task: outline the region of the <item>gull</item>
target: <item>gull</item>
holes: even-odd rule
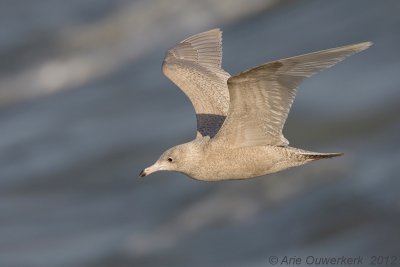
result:
[[[197,180],[214,181],[251,178],[273,173],[314,161],[339,156],[344,153],[321,153],[290,147],[287,139],[283,136],[282,131],[298,87],[303,80],[322,70],[332,66],[349,56],[368,48],[372,43],[366,42],[339,47],[279,60],[260,65],[232,76],[222,69],[222,31],[218,28],[190,36],[168,51],[162,66],[163,73],[184,92],[194,106],[197,120],[197,134],[193,141],[172,147],[165,151],[155,163],[138,174],[143,177],[158,171],[177,171]]]

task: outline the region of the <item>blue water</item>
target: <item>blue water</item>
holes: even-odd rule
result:
[[[0,2],[0,21],[6,26],[0,36],[0,99],[0,266],[269,266],[268,256],[369,256],[373,255],[398,256],[400,244],[399,162],[400,38],[400,4],[396,1],[285,1],[271,7],[249,0],[246,6],[234,5],[233,1],[219,7],[215,4],[176,0],[169,5],[159,1],[40,1],[20,5],[8,0]],[[159,173],[144,179],[136,178],[140,170],[153,163],[165,149],[195,137],[195,116],[189,101],[161,74],[161,63],[166,50],[184,37],[214,27],[224,29],[224,68],[232,74],[270,60],[362,41],[373,41],[371,48],[304,82],[299,90],[284,132],[293,146],[320,152],[344,152],[345,156],[250,180],[215,183],[198,182],[176,173]]]

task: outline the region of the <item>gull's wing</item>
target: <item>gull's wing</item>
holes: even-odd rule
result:
[[[197,34],[186,39],[173,48],[169,50],[162,66],[163,73],[181,89],[185,93],[192,103],[196,112],[197,122],[197,136],[209,136],[213,137],[221,127],[229,109],[229,94],[227,85],[227,81],[230,75],[221,68],[222,48],[222,32],[218,29],[214,29],[209,31]]]
[[[230,107],[228,115],[222,127],[215,138],[223,141],[234,147],[248,146],[267,145],[285,146],[289,144],[282,134],[283,127],[296,94],[296,89],[304,79],[311,76],[317,72],[330,67],[354,53],[359,52],[369,47],[371,43],[367,42],[358,44],[344,46],[280,60],[274,61],[251,69],[229,78],[228,84],[230,99]]]

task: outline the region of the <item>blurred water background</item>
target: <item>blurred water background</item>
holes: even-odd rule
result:
[[[159,0],[44,0],[26,1],[0,0],[0,266],[10,267],[97,266],[269,266],[268,256],[364,256],[379,255],[400,256],[399,146],[400,120],[400,2],[395,0],[381,1],[368,0],[338,1],[302,0],[298,1],[246,0],[223,1]],[[285,128],[285,134],[293,146],[319,152],[344,152],[345,156],[250,180],[214,183],[198,182],[177,173],[159,173],[144,179],[137,179],[138,171],[154,162],[165,149],[193,138],[195,133],[195,117],[190,103],[180,91],[161,74],[161,64],[166,50],[186,36],[220,26],[224,31],[224,68],[232,74],[271,60],[363,41],[374,41],[373,47],[302,83]]]

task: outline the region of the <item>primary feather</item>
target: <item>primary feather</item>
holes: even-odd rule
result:
[[[189,37],[168,51],[162,67],[164,74],[172,81],[187,95],[194,107],[197,119],[197,137],[208,136],[213,137],[219,130],[228,112],[229,106],[229,94],[227,85],[227,81],[230,75],[221,68],[222,54],[222,33],[218,28]]]

